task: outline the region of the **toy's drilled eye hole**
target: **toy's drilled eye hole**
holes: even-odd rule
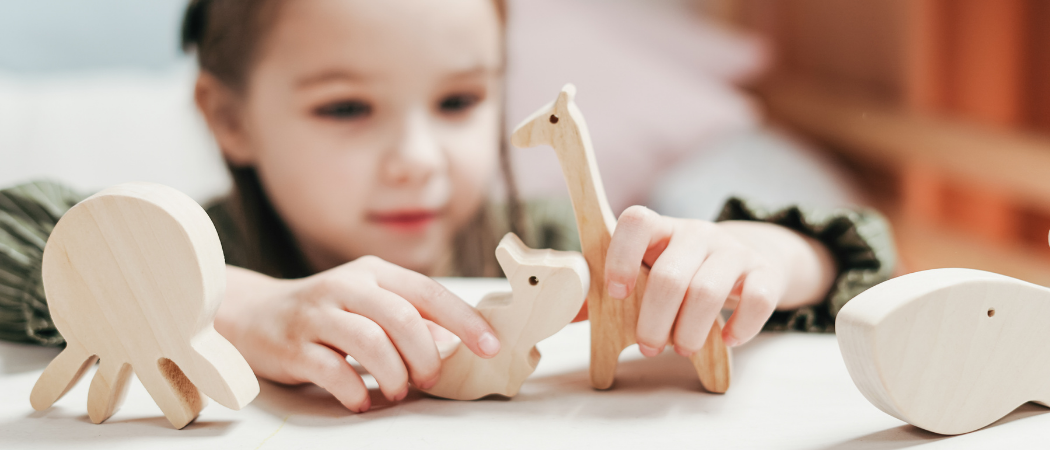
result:
[[[987,312],[988,317],[993,317],[995,314],[995,310],[994,308],[990,308]]]
[[[530,285],[535,286],[539,284],[539,279],[535,276],[531,276],[529,279],[529,281]]]
[[[559,119],[556,115],[552,114],[549,119],[549,120],[551,124],[555,124],[558,123]]]

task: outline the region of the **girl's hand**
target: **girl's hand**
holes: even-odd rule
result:
[[[644,356],[655,356],[664,349],[670,335],[677,353],[687,357],[700,350],[717,316],[723,308],[735,309],[723,330],[723,339],[729,347],[741,344],[755,337],[776,308],[790,309],[819,302],[829,289],[834,278],[835,266],[828,250],[817,241],[780,226],[757,222],[713,222],[665,217],[641,206],[632,206],[620,216],[608,249],[605,270],[606,289],[613,298],[624,299],[633,291],[643,261],[651,269],[641,302],[636,332],[637,341]]]
[[[348,354],[359,362],[374,376],[387,400],[398,401],[406,396],[410,382],[423,389],[433,386],[439,378],[441,363],[427,320],[435,322],[460,337],[470,350],[482,357],[492,357],[500,350],[500,344],[486,321],[471,307],[432,279],[374,257],[365,257],[305,279],[280,280],[228,265],[228,292],[216,320],[216,328],[235,345],[258,375],[277,382],[290,384],[311,382],[331,392],[347,409],[364,413],[371,405],[368,391],[362,379],[346,360]]]

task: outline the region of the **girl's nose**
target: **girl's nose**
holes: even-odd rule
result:
[[[445,163],[444,155],[434,133],[427,119],[425,111],[413,111],[406,116],[399,136],[394,141],[394,145],[384,165],[384,172],[387,180],[394,184],[412,184],[425,182],[436,171],[441,169]]]

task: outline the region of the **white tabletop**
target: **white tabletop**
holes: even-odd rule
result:
[[[461,402],[435,399],[412,392],[405,401],[394,404],[385,401],[371,378],[373,410],[361,415],[351,413],[325,392],[313,386],[288,387],[261,380],[261,394],[242,411],[231,411],[211,401],[196,421],[182,430],[174,430],[138,382],[133,383],[123,408],[101,426],[90,423],[85,410],[90,373],[49,411],[33,412],[28,400],[32,385],[57,350],[0,342],[0,450],[75,446],[79,449],[104,448],[218,448],[227,449],[330,448],[600,448],[866,448],[1001,448],[1050,446],[1050,410],[1029,403],[991,427],[967,435],[944,437],[917,429],[879,411],[862,397],[848,376],[833,335],[764,334],[734,352],[732,388],[723,396],[703,393],[690,363],[669,350],[657,357],[645,360],[634,346],[623,353],[614,387],[608,391],[594,391],[588,382],[589,324],[578,322],[538,345],[544,357],[515,399]],[[442,281],[467,301],[476,302],[485,292],[509,289],[504,280],[448,280]]]

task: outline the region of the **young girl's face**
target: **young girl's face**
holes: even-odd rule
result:
[[[485,199],[497,169],[501,123],[502,25],[492,0],[295,0],[282,3],[261,47],[238,109],[240,138],[222,144],[227,157],[232,163],[254,166],[271,201],[315,269],[323,270],[365,255],[375,255],[404,267],[431,274],[448,258],[454,233],[474,216]]]

